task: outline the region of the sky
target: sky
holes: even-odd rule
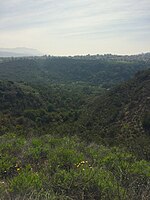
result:
[[[6,48],[25,47],[37,49],[44,54],[55,55],[103,54],[107,53],[118,54],[136,54],[146,52],[150,52],[150,0],[0,0],[0,48]]]

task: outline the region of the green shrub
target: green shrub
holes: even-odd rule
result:
[[[41,160],[46,158],[48,153],[48,149],[46,145],[44,145],[41,139],[33,138],[31,143],[30,146],[25,153],[25,157],[26,157],[28,161],[36,164],[36,163],[41,161]]]
[[[16,193],[25,194],[27,192],[34,190],[40,190],[42,187],[42,181],[39,176],[37,172],[32,172],[30,165],[27,165],[25,169],[18,174],[19,175],[15,177],[11,180],[10,181],[9,186],[10,184],[10,191],[13,193],[18,194]]]

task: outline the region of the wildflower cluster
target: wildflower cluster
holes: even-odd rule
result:
[[[87,162],[89,161],[84,161],[84,160],[80,162],[76,164],[75,163],[76,168],[82,168],[83,172],[85,169],[86,167],[87,169],[87,167],[92,169],[92,166]]]
[[[21,169],[21,166],[17,163],[16,162],[15,168],[18,173]]]

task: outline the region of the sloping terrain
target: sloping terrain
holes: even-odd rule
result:
[[[0,135],[10,131],[10,132],[17,128],[18,125],[22,125],[26,129],[31,126],[32,121],[28,119],[33,117],[32,111],[36,112],[40,109],[44,108],[44,103],[38,92],[34,89],[28,85],[24,83],[15,83],[11,81],[0,81]],[[24,116],[28,116],[28,118],[26,117]]]
[[[149,186],[150,188],[150,169],[149,162],[142,160],[138,160],[135,156],[116,147],[110,148],[100,145],[87,145],[86,143],[82,142],[76,137],[59,137],[48,134],[38,137],[31,137],[27,138],[23,135],[13,134],[6,134],[0,137],[0,153],[1,157],[0,164],[0,188],[1,200],[6,200],[11,199],[15,200],[22,199],[32,199],[36,200],[40,199],[47,200],[54,200],[58,199],[63,200],[100,200],[122,200],[149,199],[150,195]]]
[[[150,138],[149,134],[150,124],[150,114],[149,110],[150,104],[150,69],[136,74],[135,78],[112,89],[106,89],[81,82],[69,84],[51,83],[43,84],[43,81],[35,83],[31,78],[30,83],[27,81],[28,71],[23,74],[23,69],[20,69],[20,78],[24,77],[28,83],[22,82],[0,81],[0,188],[1,200],[38,199],[49,200],[47,199],[77,200],[81,199],[92,200],[127,200],[144,199],[146,200],[150,198]],[[15,74],[12,70],[9,76],[15,78]],[[32,61],[30,65],[32,69]],[[32,70],[30,74],[32,78]]]
[[[22,82],[0,81],[0,127],[1,125],[0,133],[3,134],[9,131],[16,130],[18,128],[23,131],[27,131],[28,127],[34,129],[34,132],[39,132],[38,128],[44,129],[47,128],[50,132],[50,127],[54,127],[54,131],[59,129],[59,132],[63,133],[62,132],[63,127],[68,123],[72,124],[73,122],[78,120],[81,110],[88,98],[97,95],[94,93],[100,93],[102,88],[92,87],[85,85],[52,84],[46,85],[39,84],[35,85],[30,85],[26,83]],[[62,127],[59,128],[60,124]]]
[[[89,84],[100,85],[104,87],[109,87],[113,85],[129,79],[134,75],[137,71],[146,69],[150,67],[150,61],[126,61],[108,60],[99,59],[91,60],[81,59],[65,57],[32,57],[30,58],[8,58],[0,60],[0,79],[5,80],[17,81],[21,81],[33,83],[45,83],[43,84],[52,83],[85,83]]]
[[[42,101],[41,101],[39,93],[34,89],[26,84],[20,83],[15,83],[11,81],[0,81],[0,111],[6,112],[7,111],[11,112],[12,113],[18,113],[23,111],[26,109],[36,109],[42,106]]]
[[[86,108],[82,117],[82,121],[83,131],[87,138],[94,139],[103,138],[112,143],[123,143],[127,144],[129,140],[134,143],[137,138],[144,136],[149,138],[150,134],[150,69],[142,72],[137,73],[135,77],[131,80],[118,86],[111,90],[107,92],[104,96],[98,97],[93,101],[90,102],[87,109]]]

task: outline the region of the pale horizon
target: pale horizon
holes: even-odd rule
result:
[[[6,0],[4,1],[0,0],[1,5],[0,8],[0,48],[10,48],[23,47],[37,49],[43,54],[58,56],[65,56],[95,54],[107,54],[132,55],[150,52],[150,0],[100,0],[45,0],[42,1],[38,0]]]

